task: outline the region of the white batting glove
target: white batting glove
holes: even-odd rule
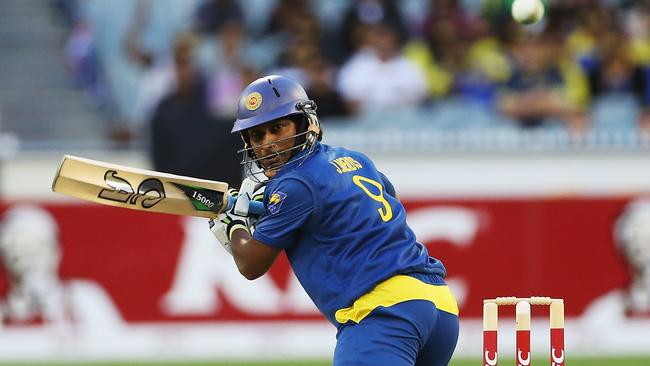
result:
[[[263,202],[264,198],[265,184],[258,186],[253,192],[251,197],[251,201],[254,201]],[[255,229],[256,224],[259,219],[259,216],[254,216],[254,215],[248,217],[248,222],[249,228],[251,231],[251,233],[253,233]]]
[[[247,218],[242,216],[237,215],[229,212],[219,214],[215,219],[209,221],[210,230],[217,240],[225,249],[228,253],[232,255],[232,234],[237,229],[243,229],[250,233],[247,222]]]
[[[235,214],[243,216],[249,216],[249,207],[251,201],[263,201],[263,195],[264,191],[265,183],[256,182],[246,177],[242,182],[241,186],[238,193],[237,198],[232,210]]]
[[[260,217],[253,215],[249,215],[250,202],[255,201],[262,202],[264,197],[265,183],[256,182],[246,177],[242,182],[240,189],[235,197],[237,198],[231,212],[237,215],[246,217],[247,218],[246,222],[251,232],[254,232],[254,227]]]

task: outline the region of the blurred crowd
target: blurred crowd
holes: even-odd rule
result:
[[[625,0],[544,0],[547,14],[541,23],[524,27],[513,22],[510,15],[511,0],[274,0],[222,0],[152,1],[52,0],[70,26],[66,48],[67,62],[75,81],[91,102],[111,120],[113,139],[126,141],[152,135],[154,154],[162,154],[167,161],[173,160],[173,150],[155,152],[157,143],[168,147],[178,143],[197,147],[197,140],[227,129],[234,118],[238,95],[246,84],[263,74],[275,73],[290,76],[304,84],[310,96],[317,101],[321,118],[350,122],[369,113],[381,113],[386,110],[413,109],[436,112],[436,107],[450,100],[462,101],[463,108],[483,108],[527,129],[554,123],[578,137],[594,125],[594,109],[601,105],[612,110],[624,106],[632,115],[634,127],[650,133],[650,2]],[[212,122],[221,128],[205,128]],[[597,123],[616,125],[616,120]]]

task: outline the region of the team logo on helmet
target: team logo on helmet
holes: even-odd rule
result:
[[[247,96],[246,101],[246,108],[249,110],[253,111],[257,109],[261,106],[262,102],[262,96],[260,93],[256,92],[252,92]]]

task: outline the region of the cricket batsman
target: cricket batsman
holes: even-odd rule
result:
[[[454,296],[444,281],[447,272],[441,261],[430,256],[426,248],[418,242],[406,222],[406,213],[390,181],[377,169],[369,158],[358,152],[320,143],[322,134],[316,111],[316,105],[297,82],[283,76],[271,75],[256,80],[247,86],[241,95],[232,132],[240,134],[244,142],[243,158],[249,177],[245,179],[234,207],[211,222],[211,232],[233,257],[241,274],[251,281],[267,272],[280,252],[284,250],[298,279],[319,310],[337,329],[337,342],[333,359],[333,365],[435,366],[448,364],[458,340],[458,307]],[[248,203],[262,194],[266,212],[257,220],[248,216]]]

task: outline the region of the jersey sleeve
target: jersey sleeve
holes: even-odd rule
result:
[[[257,223],[253,236],[257,240],[267,245],[281,249],[290,247],[296,240],[297,236],[302,228],[307,224],[314,210],[314,198],[311,191],[306,184],[299,180],[295,179],[287,179],[280,183],[269,193],[266,206],[267,210]]]

